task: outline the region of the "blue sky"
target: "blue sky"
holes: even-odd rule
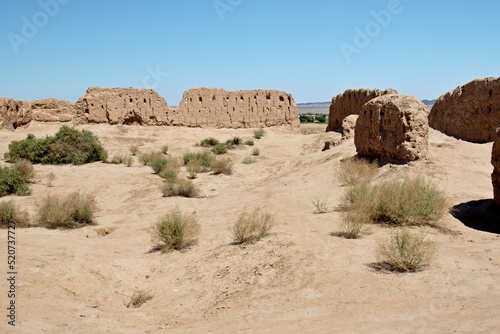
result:
[[[31,0],[3,0],[0,5],[0,96],[21,99],[59,98],[75,102],[89,86],[153,88],[172,105],[178,105],[184,90],[197,87],[216,87],[230,90],[247,89],[279,89],[293,94],[297,102],[327,101],[348,88],[395,88],[401,93],[413,95],[423,99],[434,98],[475,78],[500,75],[500,0],[471,1],[391,0],[173,0]]]

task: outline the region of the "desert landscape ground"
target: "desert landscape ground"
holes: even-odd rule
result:
[[[471,228],[447,213],[442,222],[446,230],[424,229],[438,251],[429,267],[417,273],[388,273],[375,270],[369,265],[376,261],[377,242],[393,233],[390,227],[371,224],[360,239],[349,240],[333,236],[340,224],[339,201],[345,188],[336,176],[343,160],[357,154],[353,138],[329,150],[321,152],[325,140],[333,134],[325,132],[325,125],[301,125],[299,131],[283,127],[267,128],[265,136],[254,143],[262,151],[253,165],[240,162],[252,152],[252,147],[240,146],[226,154],[235,162],[233,175],[198,174],[194,182],[200,189],[200,198],[163,197],[160,189],[161,179],[135,158],[132,167],[98,162],[80,166],[34,165],[37,175],[32,185],[33,195],[24,197],[8,196],[1,201],[11,200],[34,216],[41,200],[49,194],[65,194],[76,191],[95,195],[97,203],[96,225],[73,230],[51,230],[39,227],[17,230],[18,268],[17,327],[8,329],[4,320],[0,324],[2,333],[225,333],[493,333],[499,330],[500,234]],[[450,208],[471,201],[493,199],[490,164],[492,143],[475,144],[456,139],[430,128],[429,158],[403,165],[387,164],[379,168],[375,181],[421,174],[435,183],[447,196]],[[208,129],[129,125],[87,124],[76,127],[91,130],[100,140],[110,156],[129,153],[129,146],[137,145],[142,152],[157,150],[168,143],[170,156],[179,156],[188,151],[203,150],[195,145],[205,138],[214,137],[222,141],[237,136],[246,139],[252,137],[253,129]],[[195,214],[201,227],[197,243],[186,250],[163,253],[150,251],[155,247],[151,231],[158,218],[173,209]],[[253,244],[232,245],[231,228],[241,211],[257,207],[274,214],[276,222],[269,236]],[[29,132],[39,137],[54,134],[62,124],[32,122],[27,127],[0,131],[0,153],[6,152],[10,141],[24,139]],[[153,298],[138,308],[126,308],[136,290],[147,290]],[[315,215],[313,201],[326,199],[331,211]],[[6,245],[7,233],[0,233],[1,244]],[[49,188],[48,176],[51,172],[56,176]],[[6,284],[1,284],[1,296],[6,295]]]

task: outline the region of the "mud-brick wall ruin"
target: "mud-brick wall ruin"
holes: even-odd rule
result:
[[[281,126],[299,127],[298,111],[294,100],[291,95],[281,91],[270,90],[227,91],[221,89],[207,88],[192,89],[185,92],[178,108],[170,108],[165,100],[153,90],[149,89],[121,88],[110,88],[90,87],[85,94],[74,105],[66,101],[51,99],[35,101],[19,101],[11,99],[0,99],[0,126],[11,129],[28,124],[32,121],[49,122],[65,122],[72,121],[76,124],[89,124],[106,123],[110,124],[167,125],[192,127],[237,128]]]
[[[170,109],[166,101],[153,90],[149,89],[121,88],[110,88],[90,87],[84,96],[80,98],[76,104],[76,108],[78,111],[78,118],[81,123],[100,123],[119,124],[162,125],[168,123],[168,116]]]
[[[275,90],[226,91],[221,89],[198,88],[186,91],[178,108],[173,110],[174,115],[171,116],[175,124],[190,126],[221,128],[234,128],[265,127],[285,125],[298,128],[300,124],[296,104],[292,96],[284,92]]]

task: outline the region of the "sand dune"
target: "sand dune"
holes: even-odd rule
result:
[[[163,198],[159,186],[162,180],[135,159],[133,166],[94,163],[82,166],[35,166],[37,174],[32,196],[1,198],[14,201],[34,216],[37,204],[46,194],[79,191],[94,194],[98,203],[97,225],[69,231],[32,228],[17,231],[19,264],[17,333],[270,333],[494,333],[500,328],[500,246],[500,234],[471,229],[448,213],[442,222],[450,231],[446,233],[430,229],[427,234],[437,247],[437,256],[428,270],[412,274],[388,274],[375,271],[367,265],[374,261],[377,242],[392,232],[386,227],[370,226],[368,233],[358,240],[346,240],[329,235],[338,229],[340,214],[336,211],[321,215],[313,214],[315,199],[327,199],[331,209],[335,208],[344,189],[335,176],[342,159],[356,155],[353,139],[323,153],[324,126],[308,125],[298,134],[283,128],[266,129],[265,137],[255,141],[261,152],[256,164],[246,165],[240,163],[253,150],[245,145],[227,153],[236,164],[232,176],[200,174],[194,182],[201,188],[201,199]],[[492,199],[490,156],[492,144],[471,144],[430,129],[430,159],[402,166],[386,165],[380,168],[376,180],[419,174],[425,175],[447,193],[450,207],[476,200]],[[252,129],[198,129],[194,128],[87,125],[99,138],[110,154],[128,154],[129,145],[138,145],[141,151],[156,150],[168,143],[170,155],[180,155],[189,150],[199,150],[195,143],[210,136],[225,140],[235,135],[245,138],[252,137]],[[196,214],[201,230],[198,243],[184,252],[148,253],[154,245],[150,231],[157,218],[174,208]],[[231,245],[230,228],[242,210],[258,207],[275,214],[277,223],[269,237],[252,245],[242,247]],[[28,128],[15,131],[0,130],[0,152],[5,152],[10,141],[23,138],[30,132],[38,136],[55,133],[60,125],[33,123]],[[154,298],[138,309],[125,307],[136,288],[151,291]],[[52,172],[56,177],[51,188],[47,186],[47,175]],[[3,319],[0,326],[2,332],[10,331]],[[2,246],[6,241],[6,232],[0,235]]]

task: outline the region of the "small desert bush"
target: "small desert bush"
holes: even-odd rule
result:
[[[9,145],[9,151],[5,153],[5,159],[11,162],[16,162],[21,159],[26,159],[33,163],[52,164],[70,164],[79,165],[96,161],[104,161],[108,155],[97,138],[89,130],[77,130],[64,125],[59,130],[54,136],[48,136],[44,138],[38,139],[32,134],[29,134],[26,139],[18,141],[12,141]]]
[[[83,195],[79,193],[73,193],[66,196],[54,195],[50,195],[43,200],[38,210],[38,225],[53,229],[59,228],[68,229],[94,224],[95,201],[94,197],[90,195]]]
[[[179,250],[188,247],[196,242],[200,227],[194,215],[186,215],[176,211],[172,211],[159,219],[154,228],[155,235],[163,243],[159,246],[165,251],[172,250]]]
[[[167,154],[168,152],[169,146],[165,144],[165,145],[162,146],[161,151],[163,154]]]
[[[254,138],[258,139],[262,138],[265,134],[265,132],[263,128],[259,128],[261,129],[254,130]]]
[[[252,151],[252,155],[255,156],[259,156],[260,154],[260,149],[258,148],[254,148]]]
[[[123,163],[128,167],[131,167],[133,163],[133,158],[129,156],[126,156],[124,159]]]
[[[17,206],[11,201],[6,202],[0,202],[0,228],[8,228],[9,226],[13,226],[17,228],[25,227],[29,227],[29,220],[27,212],[21,212]]]
[[[48,187],[52,187],[53,185],[53,181],[55,180],[55,176],[51,171],[47,176],[47,182],[48,180],[47,185]]]
[[[165,182],[167,182],[174,183],[177,178],[179,171],[177,167],[167,166],[161,170],[159,174],[164,180],[165,178]]]
[[[134,145],[132,146],[130,146],[129,149],[130,153],[134,156],[138,154],[139,153],[139,149],[138,146]]]
[[[153,298],[152,294],[147,291],[143,290],[136,290],[130,298],[130,300],[127,304],[127,308],[133,307],[134,308],[138,308],[148,301],[152,299]]]
[[[19,159],[14,165],[14,167],[27,182],[29,182],[34,178],[36,173],[32,164],[29,160],[23,159]]]
[[[178,178],[174,180],[166,180],[163,185],[162,188],[163,197],[175,197],[177,196],[189,198],[194,198],[199,195],[199,191],[195,184],[191,180]]]
[[[25,196],[31,194],[31,189],[30,189],[26,180],[23,176],[20,171],[14,168],[8,167],[0,167],[0,197],[2,197],[11,194],[15,194],[19,196]]]
[[[405,229],[403,229],[396,232],[387,240],[379,244],[377,254],[379,261],[378,266],[391,271],[404,272],[415,272],[421,270],[428,265],[435,251],[433,245],[427,240],[423,232],[417,233],[413,233]]]
[[[314,213],[319,214],[325,213],[329,212],[329,207],[326,199],[324,200],[323,200],[318,199],[314,201],[313,204],[315,208]]]
[[[220,143],[219,140],[216,139],[212,137],[204,139],[200,142],[200,146],[207,147],[214,146]]]
[[[154,159],[158,157],[163,157],[163,156],[162,152],[146,152],[148,153],[144,153],[139,156],[139,161],[145,166],[149,166]]]
[[[252,164],[257,162],[258,161],[254,158],[249,157],[245,157],[242,162],[244,164]]]
[[[338,179],[342,184],[347,185],[351,185],[361,180],[371,181],[378,171],[378,167],[376,162],[370,162],[364,159],[350,158],[342,161],[338,174]]]
[[[232,237],[235,244],[253,243],[268,235],[271,228],[272,228],[274,221],[274,215],[264,212],[262,212],[260,208],[256,208],[253,212],[246,212],[241,213],[236,222],[232,228]]]
[[[245,144],[249,146],[254,146],[254,141],[250,139],[246,141]]]
[[[420,176],[415,177],[407,177],[402,180],[392,180],[373,185],[366,181],[359,181],[347,189],[342,199],[342,205],[345,211],[355,211],[361,214],[365,214],[374,222],[400,226],[412,226],[427,225],[438,227],[439,221],[446,212],[446,198],[443,192],[439,190],[431,183]]]
[[[167,163],[167,161],[166,157],[162,155],[159,155],[154,157],[150,164],[150,166],[154,172],[155,174],[159,174],[165,167]]]
[[[185,152],[182,158],[184,165],[186,165],[192,160],[199,160],[201,157],[202,153],[200,152]]]
[[[110,162],[112,164],[123,164],[127,166],[127,167],[131,167],[133,163],[133,158],[129,156],[123,155],[115,155]]]
[[[220,158],[222,159],[217,159],[212,163],[211,168],[214,174],[220,174],[231,175],[232,173],[233,167],[233,163],[232,163],[230,158]]]
[[[369,223],[369,218],[362,214],[359,214],[355,212],[344,212],[341,219],[340,228],[336,235],[343,237],[347,239],[358,239],[363,231],[365,224]]]
[[[198,160],[192,160],[194,161],[190,161],[187,166],[187,170],[190,179],[196,179],[197,175],[197,173],[201,173],[199,172],[203,171],[203,167],[201,166],[201,162]]]
[[[236,136],[232,138],[227,140],[226,142],[226,146],[236,146],[241,144],[242,143],[242,139],[239,137]]]
[[[223,144],[221,144],[219,143],[212,148],[212,152],[216,154],[217,155],[219,155],[227,153],[227,147]]]

